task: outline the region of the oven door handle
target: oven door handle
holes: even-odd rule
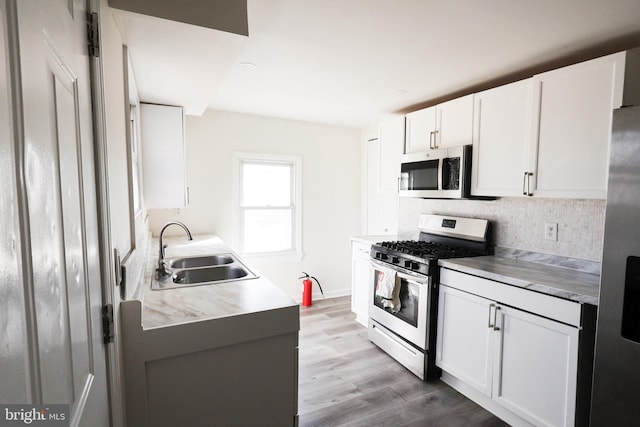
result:
[[[397,266],[389,265],[373,259],[370,260],[372,268],[382,267],[396,271],[397,276],[406,281],[412,283],[419,285],[425,285],[428,281],[428,277],[420,275],[413,273],[404,272],[402,268]]]
[[[426,284],[427,280],[426,278],[419,278],[422,280],[416,280],[417,278],[413,276],[401,272],[397,272],[397,276],[409,283],[412,283],[418,285],[422,285]]]

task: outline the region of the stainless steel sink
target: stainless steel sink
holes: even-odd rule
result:
[[[251,279],[259,277],[248,268],[232,253],[219,254],[174,258],[165,260],[167,266],[171,274],[158,280],[158,279],[153,280],[151,288],[155,290],[168,289],[228,282]]]
[[[245,268],[238,266],[217,266],[219,267],[202,268],[198,268],[182,270],[174,274],[172,278],[173,282],[177,284],[194,284],[206,282],[217,282],[238,279],[247,277],[250,273]]]
[[[214,266],[234,263],[234,258],[226,253],[221,255],[213,255],[205,256],[187,257],[174,259],[169,262],[170,268],[177,268],[181,269]]]

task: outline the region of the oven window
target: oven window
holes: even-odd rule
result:
[[[399,296],[401,305],[399,312],[393,313],[387,309],[387,311],[394,316],[417,328],[418,320],[419,296],[419,288],[417,284],[408,282],[405,280],[398,278],[400,282],[400,292]],[[386,310],[384,307],[382,298],[374,294],[374,305],[381,309]],[[374,289],[377,289],[378,274],[374,275],[375,279]]]
[[[439,160],[429,160],[420,162],[404,163],[401,166],[401,190],[438,190],[438,168]]]
[[[443,190],[460,190],[460,157],[456,157],[454,158],[443,158],[443,179],[442,186]]]

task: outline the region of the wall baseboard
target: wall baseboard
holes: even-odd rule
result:
[[[351,287],[334,290],[328,291],[324,293],[324,299],[328,299],[342,297],[351,295]],[[314,291],[312,297],[312,301],[319,301],[323,299],[322,294],[318,291]],[[293,300],[299,303],[303,302],[302,301],[302,293],[295,295],[289,295]]]

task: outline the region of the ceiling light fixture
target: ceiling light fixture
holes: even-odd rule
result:
[[[257,67],[254,63],[248,62],[242,62],[238,64],[241,68],[248,70],[252,70],[257,68]]]

